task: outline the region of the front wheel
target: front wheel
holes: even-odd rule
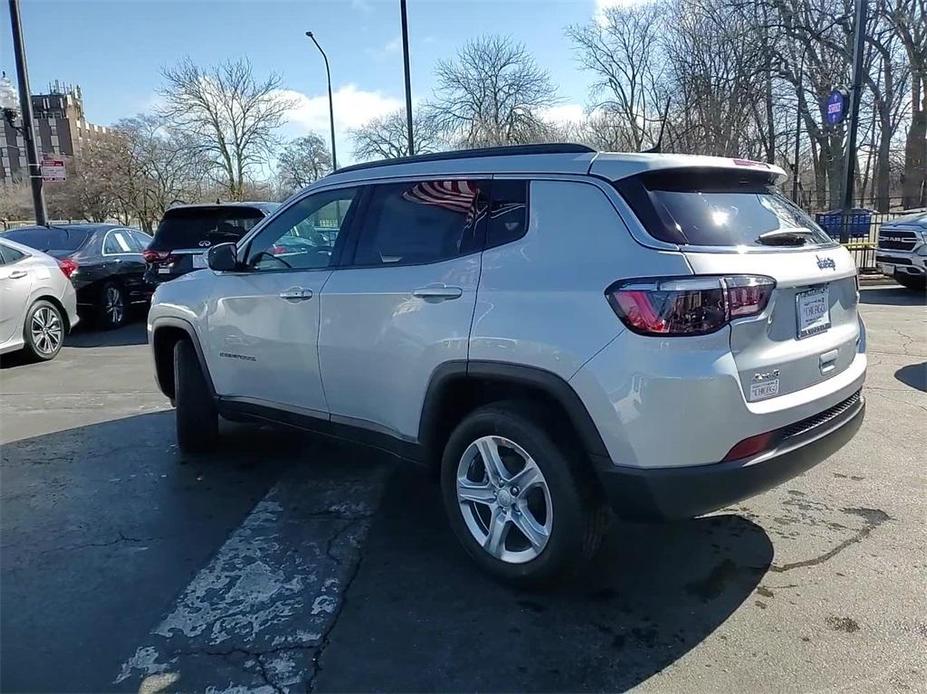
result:
[[[178,445],[183,452],[198,453],[206,452],[214,448],[218,435],[218,415],[215,403],[195,350],[190,340],[182,339],[177,342],[174,349],[174,376],[176,433]]]
[[[603,505],[578,466],[581,452],[558,447],[549,436],[541,421],[528,405],[512,402],[481,407],[464,419],[450,437],[443,456],[441,481],[443,498],[452,528],[467,551],[476,562],[495,577],[519,585],[550,583],[580,569],[598,548],[608,519]]]
[[[924,291],[927,286],[927,281],[924,276],[916,276],[905,273],[896,273],[895,280],[907,289],[919,291]]]
[[[47,361],[57,356],[62,346],[65,334],[65,324],[60,310],[51,302],[44,300],[39,300],[32,305],[27,313],[24,328],[24,348],[28,356],[36,360]]]

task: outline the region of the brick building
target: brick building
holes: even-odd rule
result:
[[[40,161],[43,154],[73,156],[80,151],[83,144],[96,137],[105,137],[110,129],[88,123],[85,119],[80,86],[61,85],[57,81],[49,86],[48,93],[31,95],[34,114],[34,131]],[[0,182],[7,183],[28,180],[28,168],[26,151],[22,135],[4,121],[0,125]]]

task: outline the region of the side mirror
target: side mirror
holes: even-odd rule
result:
[[[239,269],[236,244],[228,242],[215,245],[210,248],[207,253],[207,264],[210,269],[221,272],[231,272]]]

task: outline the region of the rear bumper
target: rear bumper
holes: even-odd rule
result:
[[[856,434],[865,417],[865,403],[862,395],[850,399],[850,404],[823,423],[810,422],[809,427],[787,436],[773,450],[750,459],[687,467],[642,469],[610,465],[597,466],[599,479],[612,507],[620,517],[635,520],[661,520],[693,517],[714,511],[767,490],[806,471],[835,453]]]

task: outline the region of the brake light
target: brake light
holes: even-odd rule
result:
[[[74,273],[78,270],[79,264],[74,260],[70,258],[63,258],[61,259],[57,259],[57,263],[60,269],[66,278],[70,279]]]
[[[703,335],[717,331],[734,319],[757,315],[764,311],[775,287],[775,280],[766,276],[733,275],[678,278],[628,280],[615,283],[606,290],[606,296],[614,312],[630,330],[643,335],[676,336]]]
[[[159,264],[169,260],[171,255],[170,251],[158,251],[149,249],[145,249],[142,254],[145,261],[152,264]]]

